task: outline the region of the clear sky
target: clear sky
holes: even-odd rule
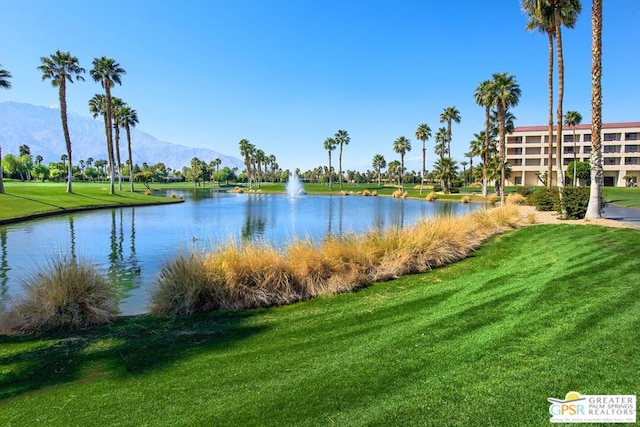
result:
[[[42,105],[58,105],[57,90],[41,80],[40,57],[50,55],[58,49],[71,52],[87,70],[86,80],[68,88],[69,109],[89,117],[87,101],[102,89],[88,74],[93,59],[104,55],[115,59],[128,72],[113,92],[138,111],[140,129],[162,140],[194,147],[204,147],[239,157],[238,143],[243,137],[276,158],[281,168],[305,170],[328,163],[323,141],[340,129],[348,130],[352,142],[344,149],[343,169],[370,170],[374,154],[383,154],[388,161],[398,159],[391,146],[398,136],[407,136],[414,148],[407,156],[408,169],[420,170],[421,144],[414,136],[418,124],[427,122],[435,135],[443,108],[456,105],[463,121],[453,125],[452,157],[461,162],[474,134],[483,129],[484,110],[474,103],[473,93],[478,84],[496,72],[514,73],[522,89],[520,103],[514,110],[517,125],[544,125],[547,120],[547,38],[543,34],[526,32],[519,0],[419,0],[142,0],[78,1],[23,0],[3,1],[0,22],[0,64],[13,75],[11,91],[1,91],[0,99]],[[603,121],[640,121],[638,102],[640,91],[640,0],[612,0],[604,2],[603,57]],[[583,123],[590,122],[591,64],[591,1],[585,1],[576,29],[563,31],[566,74],[564,110],[578,110],[584,117]],[[435,158],[432,139],[427,150],[429,163]]]

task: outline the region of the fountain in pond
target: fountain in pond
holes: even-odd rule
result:
[[[289,198],[296,198],[300,196],[305,194],[300,178],[297,175],[295,171],[289,175],[288,181],[286,187]]]

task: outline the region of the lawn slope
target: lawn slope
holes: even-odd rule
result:
[[[436,426],[545,425],[549,422],[547,397],[562,398],[569,390],[587,394],[640,394],[640,271],[636,266],[640,253],[640,231],[589,226],[548,225],[531,227],[494,237],[469,258],[448,267],[376,285],[355,293],[321,298],[289,306],[232,313],[216,313],[175,320],[142,316],[122,319],[114,325],[73,334],[32,337],[0,337],[0,418],[6,425],[32,425],[39,421],[48,425],[319,425],[432,425]]]

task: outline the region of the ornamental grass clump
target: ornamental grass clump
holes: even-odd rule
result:
[[[511,205],[519,205],[525,202],[525,200],[526,200],[524,196],[518,193],[513,193],[515,194],[509,194],[506,199],[506,204]]]
[[[119,315],[117,290],[89,261],[57,259],[23,284],[24,290],[23,296],[5,312],[0,323],[0,331],[9,334],[24,334],[39,333],[60,330],[73,330],[112,322]]]
[[[436,200],[437,198],[437,196],[435,192],[431,192],[426,196],[426,200],[432,202]]]

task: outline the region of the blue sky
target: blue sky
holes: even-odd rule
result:
[[[478,84],[496,72],[514,73],[522,89],[520,103],[513,111],[518,118],[516,125],[545,125],[547,112],[547,38],[542,34],[525,32],[526,17],[522,14],[518,0],[477,1],[339,0],[244,0],[173,1],[137,0],[100,2],[70,0],[66,2],[25,0],[3,3],[0,62],[12,75],[13,90],[0,92],[0,99],[42,105],[57,105],[57,91],[41,79],[39,58],[59,50],[70,51],[88,71],[95,56],[113,57],[128,72],[113,92],[138,111],[140,129],[162,140],[194,147],[207,147],[239,158],[238,142],[245,137],[268,154],[274,154],[281,168],[305,170],[328,163],[323,141],[340,129],[347,129],[352,141],[344,150],[343,169],[370,169],[373,156],[380,153],[389,161],[399,158],[391,148],[396,137],[407,136],[414,148],[407,156],[407,168],[419,170],[422,143],[413,136],[419,123],[428,123],[434,133],[440,125],[438,116],[446,106],[456,106],[461,113],[462,123],[453,125],[452,157],[461,162],[474,133],[483,129],[483,109],[474,103],[473,94]],[[637,102],[640,92],[640,56],[637,52],[640,40],[640,1],[617,0],[604,3],[603,121],[640,121]],[[564,109],[581,111],[585,123],[590,121],[591,59],[591,1],[585,1],[576,29],[563,31],[566,74]],[[86,74],[86,81],[73,84],[68,91],[69,109],[89,117],[87,101],[102,89]],[[427,142],[429,165],[434,158],[432,139]]]

